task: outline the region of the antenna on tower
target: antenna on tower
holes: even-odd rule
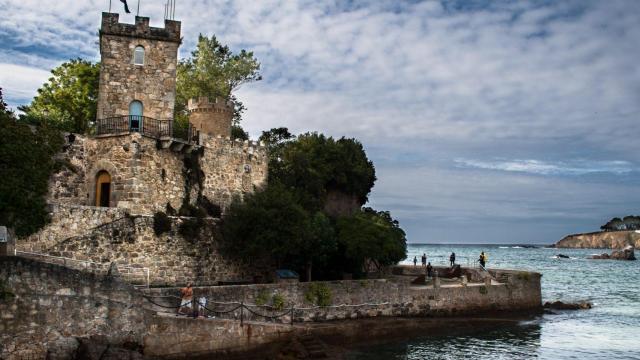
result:
[[[175,20],[175,9],[176,7],[175,0],[168,0],[165,4],[165,19],[171,20]]]

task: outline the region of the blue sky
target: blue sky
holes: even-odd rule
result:
[[[390,210],[406,230],[410,242],[509,243],[552,243],[568,233],[595,230],[613,216],[639,214],[640,136],[640,1],[403,1],[229,1],[177,0],[176,18],[182,21],[184,41],[180,51],[183,57],[192,50],[198,33],[213,34],[236,50],[243,48],[253,51],[262,63],[264,81],[244,86],[236,93],[248,108],[243,125],[255,139],[263,129],[285,125],[295,132],[318,131],[335,136],[355,137],[362,141],[376,166],[378,181],[370,197],[370,206]],[[0,0],[0,84],[10,105],[26,104],[48,76],[48,69],[74,56],[98,61],[97,35],[101,11],[106,11],[109,1],[81,1],[60,0],[55,2]],[[163,1],[142,0],[140,7],[142,16],[150,16],[152,25],[162,26]],[[133,16],[121,14],[121,21],[133,22]],[[122,12],[119,1],[113,0],[113,9]],[[129,0],[132,9],[138,2]]]

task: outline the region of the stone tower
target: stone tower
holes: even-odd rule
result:
[[[220,135],[228,138],[231,134],[231,126],[234,113],[234,106],[233,102],[221,98],[217,98],[210,100],[204,96],[196,99],[189,99],[188,103],[189,121],[194,128],[202,133],[212,136],[216,136]]]
[[[100,43],[101,63],[97,112],[98,119],[127,115],[141,115],[157,119],[173,119],[176,89],[176,72],[178,48],[181,43],[181,25],[180,21],[165,20],[165,28],[149,27],[149,17],[135,17],[135,25],[119,23],[119,14],[103,13],[100,34]]]

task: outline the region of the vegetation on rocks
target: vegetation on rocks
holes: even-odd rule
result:
[[[311,284],[308,289],[305,293],[305,300],[308,302],[317,306],[324,307],[331,305],[333,296],[330,288],[325,284],[316,282]]]
[[[621,219],[617,217],[613,218],[599,228],[605,231],[635,230],[640,230],[640,216],[636,216],[630,215],[632,216],[626,216]]]

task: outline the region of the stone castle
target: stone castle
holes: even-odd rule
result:
[[[52,222],[38,233],[17,242],[17,251],[34,256],[53,256],[100,264],[117,263],[121,268],[136,267],[148,269],[150,281],[157,284],[177,284],[192,281],[203,283],[237,280],[252,276],[243,266],[227,263],[218,253],[215,246],[218,211],[214,211],[203,221],[198,238],[186,238],[178,233],[177,228],[192,215],[170,217],[172,230],[160,235],[153,232],[153,214],[160,211],[175,216],[181,208],[197,207],[224,210],[236,196],[240,198],[266,184],[268,159],[265,147],[255,142],[230,139],[234,104],[224,99],[197,98],[188,101],[189,125],[187,129],[174,126],[177,56],[181,38],[179,21],[165,20],[164,28],[150,27],[148,17],[136,17],[135,24],[120,24],[118,14],[103,13],[100,34],[101,63],[95,135],[87,136],[69,135],[59,160],[66,166],[50,178],[48,200]]]

